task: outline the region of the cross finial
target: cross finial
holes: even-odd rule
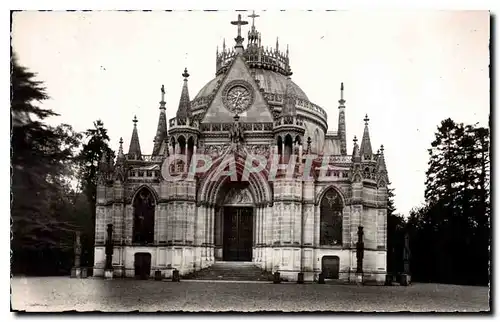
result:
[[[136,116],[135,115],[133,120],[134,126],[136,126],[138,121]]]
[[[237,38],[235,38],[237,45],[241,45],[242,41],[243,43],[243,39],[241,36],[241,26],[244,25],[248,24],[248,22],[246,21],[241,20],[241,14],[238,14],[238,20],[236,21],[232,21],[231,24],[233,25],[237,25],[238,29],[238,31]]]
[[[364,120],[366,126],[367,125],[368,125],[369,118],[368,117],[366,113]]]
[[[247,17],[253,18],[252,19],[252,28],[254,28],[254,22],[255,18],[260,17],[259,15],[255,14],[255,11],[253,11],[253,13]]]
[[[343,82],[341,82],[340,93],[340,98],[339,103],[341,106],[345,106],[344,105],[346,101],[344,99],[344,86]]]
[[[382,155],[384,151],[384,145],[382,144],[380,148],[380,151]]]
[[[183,74],[182,75],[185,79],[186,81],[189,76],[190,76],[187,70],[187,68],[185,68]]]
[[[355,135],[353,140],[354,144],[356,144],[358,140],[356,136]]]

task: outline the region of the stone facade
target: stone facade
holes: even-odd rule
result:
[[[386,272],[387,202],[387,173],[382,149],[377,153],[372,153],[367,117],[361,145],[355,139],[352,154],[347,154],[345,118],[346,109],[342,84],[339,105],[339,124],[337,132],[327,132],[326,114],[322,108],[308,101],[307,96],[290,80],[291,72],[287,52],[264,51],[260,45],[260,35],[253,24],[248,34],[248,45],[245,49],[240,41],[234,49],[217,54],[216,79],[208,83],[193,100],[189,99],[187,69],[183,73],[184,83],[177,116],[169,120],[167,129],[163,86],[159,120],[153,155],[141,154],[136,119],[128,153],[124,154],[121,142],[117,160],[101,160],[97,196],[94,276],[104,276],[106,232],[107,224],[113,224],[113,261],[114,275],[132,277],[137,274],[139,254],[146,254],[150,276],[158,269],[168,278],[176,268],[181,275],[205,268],[225,258],[230,247],[251,252],[251,261],[264,270],[280,273],[284,279],[296,280],[298,272],[303,272],[305,281],[317,280],[319,273],[328,271],[327,277],[354,281],[357,266],[356,247],[358,226],[364,226],[364,252],[363,271],[365,280],[384,282]],[[228,208],[251,209],[251,227],[236,228],[226,225]],[[241,91],[251,91],[247,105],[231,105],[230,86],[241,86]],[[184,165],[191,164],[200,168],[198,155],[205,156],[205,168],[191,176]],[[231,244],[228,229],[234,230],[243,241],[239,244]],[[260,171],[248,171],[258,158],[267,160]],[[289,176],[280,166],[295,162]],[[179,155],[186,158],[187,164],[173,158]]]

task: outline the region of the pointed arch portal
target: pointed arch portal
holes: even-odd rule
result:
[[[320,245],[335,245],[342,246],[342,215],[343,207],[342,196],[331,186],[323,195],[320,201]]]
[[[222,259],[226,261],[252,261],[253,234],[254,230],[254,198],[248,188],[248,184],[240,182],[226,182],[219,193],[220,197],[220,201],[219,220],[222,221],[216,229],[214,233],[222,237]]]

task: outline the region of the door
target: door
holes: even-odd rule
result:
[[[322,271],[326,279],[338,279],[339,277],[339,257],[337,256],[324,256],[322,259]]]
[[[226,261],[252,261],[253,227],[253,222],[252,215],[254,210],[250,207],[224,207],[224,220],[223,243],[223,259]]]
[[[149,253],[135,253],[134,257],[134,261],[135,273],[136,278],[144,279],[148,279],[150,275],[151,267],[151,254]]]

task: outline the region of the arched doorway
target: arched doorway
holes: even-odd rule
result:
[[[222,229],[222,242],[222,260],[227,261],[252,261],[252,249],[254,240],[253,235],[254,235],[253,198],[247,186],[243,183],[229,183],[222,192],[221,205],[219,212],[220,219],[222,219],[222,225],[218,226]]]

